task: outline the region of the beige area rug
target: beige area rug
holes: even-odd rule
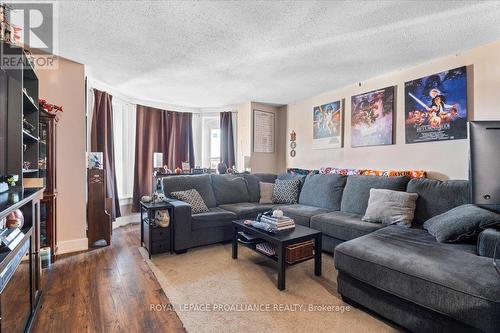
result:
[[[190,250],[184,255],[158,255],[149,260],[144,249],[139,249],[151,268],[186,329],[189,333],[206,332],[308,332],[393,332],[398,331],[372,315],[350,306],[342,301],[336,290],[336,273],[331,256],[323,254],[322,277],[316,277],[313,270],[314,259],[288,268],[286,272],[286,291],[279,291],[276,286],[277,278],[275,262],[239,245],[239,257],[236,261],[231,258],[231,244],[220,244]],[[168,307],[162,308],[159,304],[154,311],[173,311]]]

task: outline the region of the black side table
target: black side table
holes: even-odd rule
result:
[[[148,203],[140,202],[141,212],[141,245],[149,252],[149,259],[152,255],[167,252],[172,252],[174,248],[174,207],[168,202]],[[170,223],[168,227],[162,227],[156,224],[155,219],[155,213],[160,210],[167,210],[170,216]]]

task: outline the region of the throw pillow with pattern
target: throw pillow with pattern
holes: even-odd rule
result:
[[[185,202],[191,205],[192,209],[192,214],[197,214],[210,211],[209,210],[203,199],[197,190],[191,188],[191,190],[172,192],[171,195],[172,197]]]
[[[274,185],[272,197],[272,202],[276,204],[296,204],[298,201],[298,195],[299,197],[301,183],[299,179],[281,180],[277,179]]]

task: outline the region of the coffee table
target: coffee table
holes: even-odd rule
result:
[[[295,244],[310,240],[314,240],[314,272],[316,276],[321,276],[322,232],[306,227],[297,224],[293,230],[276,233],[267,232],[244,224],[244,220],[235,220],[233,222],[232,259],[238,259],[238,245],[241,241],[238,241],[238,233],[242,231],[246,233],[257,237],[272,244],[276,247],[276,256],[269,256],[255,249],[255,244],[242,244],[258,253],[274,260],[277,262],[278,278],[277,286],[279,290],[285,290],[285,274],[286,266],[291,265],[286,263],[286,247]],[[313,258],[305,258],[307,259],[292,264],[293,265],[306,261]]]

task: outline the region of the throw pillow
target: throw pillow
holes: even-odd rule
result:
[[[440,242],[456,242],[477,236],[482,230],[495,225],[500,225],[500,215],[476,206],[472,204],[466,204],[454,208],[446,212],[431,218],[424,223],[423,227]]]
[[[197,214],[210,211],[209,210],[203,199],[197,190],[191,189],[191,190],[172,192],[171,196],[177,199],[185,202],[191,205],[192,209],[192,214]]]
[[[386,225],[398,223],[409,227],[413,221],[418,194],[384,189],[374,189],[370,189],[370,194],[367,208],[364,216],[362,220],[367,222],[380,223]]]
[[[272,197],[272,202],[276,204],[295,204],[298,202],[298,198],[300,190],[301,182],[299,179],[295,179],[285,180],[277,179],[275,182]]]
[[[273,204],[272,197],[274,187],[274,183],[269,183],[259,182],[260,192],[260,199],[259,203],[262,204]]]

